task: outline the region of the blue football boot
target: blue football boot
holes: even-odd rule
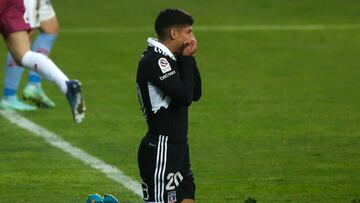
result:
[[[46,95],[41,86],[41,84],[33,85],[35,84],[27,84],[23,92],[23,98],[26,100],[34,102],[38,107],[47,108],[53,108],[55,107],[55,103]]]
[[[103,199],[100,195],[96,194],[90,194],[87,199],[86,203],[104,203]]]
[[[104,197],[103,202],[106,203],[120,203],[118,201],[113,195],[109,194],[105,194]]]
[[[37,109],[37,107],[27,104],[19,100],[18,99],[16,96],[15,96],[8,98],[4,98],[0,100],[0,109],[11,110],[28,111],[38,110]]]
[[[68,89],[66,93],[66,97],[69,103],[73,117],[75,123],[80,123],[84,118],[86,109],[85,104],[82,97],[81,90],[81,83],[77,80],[71,80],[66,82]]]

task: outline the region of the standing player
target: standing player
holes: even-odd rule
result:
[[[138,162],[140,174],[142,180],[143,198],[145,202],[160,202],[173,203],[178,202],[187,203],[191,203],[195,201],[195,185],[193,175],[190,169],[190,165],[189,152],[187,140],[188,126],[188,108],[193,101],[198,101],[201,96],[201,78],[195,61],[194,54],[197,49],[197,42],[192,31],[193,18],[187,13],[178,9],[167,9],[160,12],[155,21],[155,29],[158,36],[158,40],[150,38],[148,40],[149,45],[143,54],[138,66],[137,77],[137,88],[140,104],[148,125],[148,132],[142,140],[139,148],[138,157]]]
[[[17,64],[20,64],[37,72],[49,80],[55,83],[66,96],[69,103],[74,120],[77,123],[81,122],[84,117],[85,112],[85,108],[82,97],[81,90],[81,83],[76,80],[69,80],[67,76],[47,57],[42,54],[30,51],[30,42],[28,34],[30,27],[25,18],[25,9],[23,0],[0,0],[0,31],[3,36],[9,51]]]
[[[57,35],[58,29],[58,24],[54,9],[51,4],[50,0],[24,0],[26,13],[26,16],[32,29],[39,28],[40,32],[33,44],[32,49],[34,51],[48,56],[50,52]],[[27,104],[18,100],[16,95],[23,72],[23,68],[16,64],[10,53],[8,53],[5,71],[5,76],[3,94],[3,98],[0,102],[0,108],[20,110],[35,110],[36,107]],[[55,107],[55,103],[48,98],[41,87],[41,76],[33,70],[29,72],[28,82],[24,90],[23,95],[26,100],[32,101],[40,107],[51,108]],[[35,34],[35,29],[30,34]]]

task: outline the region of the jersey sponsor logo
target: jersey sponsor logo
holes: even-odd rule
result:
[[[175,70],[172,71],[167,73],[162,76],[159,77],[159,78],[161,81],[164,80],[169,77],[177,73],[176,72]]]
[[[170,71],[171,71],[171,67],[169,62],[168,62],[166,58],[161,58],[158,60],[158,64],[162,72],[162,73],[166,73]]]

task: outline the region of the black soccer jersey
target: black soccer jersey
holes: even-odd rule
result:
[[[169,136],[169,141],[178,141],[182,142],[187,140],[188,124],[188,108],[192,102],[200,99],[201,95],[201,80],[199,71],[197,67],[194,57],[188,56],[174,56],[167,47],[154,39],[150,38],[148,40],[149,45],[143,54],[139,62],[136,81],[139,101],[148,126],[148,135],[155,137],[162,135]]]

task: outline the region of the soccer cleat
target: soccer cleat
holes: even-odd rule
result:
[[[96,194],[90,194],[87,199],[86,203],[104,203],[103,199],[100,195]]]
[[[106,203],[120,203],[118,201],[113,195],[109,194],[105,194],[104,197],[103,202]]]
[[[23,98],[34,103],[39,107],[46,108],[53,108],[55,107],[55,103],[47,97],[47,96],[41,87],[41,85],[27,84],[23,92]]]
[[[72,113],[75,123],[80,123],[84,118],[86,109],[85,104],[82,97],[81,90],[81,83],[77,80],[71,80],[66,82],[68,89],[66,93],[66,97],[69,103]]]
[[[14,97],[10,99],[1,99],[0,104],[0,109],[11,110],[28,111],[33,111],[38,109],[36,107],[25,103],[17,99],[17,97]]]

